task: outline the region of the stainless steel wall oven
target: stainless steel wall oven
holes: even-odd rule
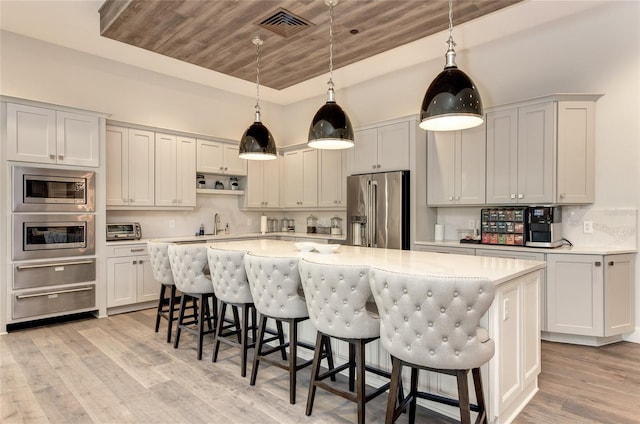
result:
[[[12,258],[15,260],[68,257],[73,256],[93,255],[95,251],[95,217],[91,214],[13,214],[13,221],[14,236],[13,241],[13,253]]]

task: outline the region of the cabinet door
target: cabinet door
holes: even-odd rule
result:
[[[9,160],[44,163],[56,163],[56,115],[54,110],[18,104],[7,103],[7,156]]]
[[[196,168],[197,172],[208,173],[214,173],[221,174],[224,170],[224,157],[223,144],[221,143],[205,140],[197,140],[197,164]]]
[[[410,167],[410,145],[409,122],[402,122],[383,126],[378,128],[377,165],[377,172],[389,171],[408,170]]]
[[[593,102],[563,101],[558,103],[557,144],[557,202],[563,204],[585,204],[594,202],[594,164],[595,158],[594,154],[595,134],[594,122],[595,118],[595,106]]]
[[[111,126],[106,126],[106,202],[107,206],[120,206],[127,205],[129,196],[128,189],[128,129],[123,127]]]
[[[487,154],[486,161],[486,204],[510,204],[517,202],[517,160],[518,156],[517,147],[517,108],[486,113],[486,120],[487,125],[486,150]]]
[[[137,260],[135,256],[133,257],[125,257],[107,258],[107,307],[113,307],[132,304],[136,302],[137,292]]]
[[[228,144],[224,146],[224,173],[229,175],[246,176],[247,174],[247,160],[241,159],[239,157],[239,147],[235,145]]]
[[[177,206],[184,206],[196,207],[196,187],[195,183],[196,167],[196,142],[193,138],[178,136],[176,140],[177,158],[176,170]]]
[[[345,155],[342,151],[334,150],[319,150],[318,171],[318,207],[342,207],[346,205],[344,201],[344,194],[346,182],[346,178],[344,174],[345,160]]]
[[[177,206],[177,159],[176,135],[155,133],[155,165],[159,172],[155,173],[155,206]]]
[[[264,206],[271,208],[280,206],[280,171],[279,160],[269,160],[267,161],[262,161],[263,165],[263,196]]]
[[[302,174],[303,178],[302,193],[302,202],[300,206],[307,207],[318,207],[318,149],[305,149],[301,151],[302,159]]]
[[[355,140],[355,144],[353,148],[348,150],[348,175],[376,172],[378,161],[377,143],[378,139],[378,131],[376,127],[371,129],[362,130],[354,132]]]
[[[483,125],[474,128],[458,132],[458,140],[456,144],[455,179],[455,187],[454,194],[456,204],[463,204],[467,205],[476,204],[484,204],[485,200],[485,169],[486,141],[485,126]]]
[[[136,280],[137,284],[136,289],[137,290],[136,297],[136,302],[158,301],[161,284],[154,278],[150,260],[147,256],[140,256],[137,258],[136,273]]]
[[[82,114],[58,111],[56,112],[57,130],[57,156],[59,164],[96,167],[99,166],[99,117]]]
[[[604,336],[611,336],[633,331],[635,324],[635,254],[626,254],[624,255],[608,255],[604,257],[604,298],[605,302],[604,329]]]
[[[248,168],[247,183],[245,191],[246,196],[246,207],[264,207],[264,198],[263,194],[266,183],[263,176],[265,166],[267,162],[278,162],[276,161],[266,161],[248,160]]]
[[[456,132],[452,131],[448,132],[434,132],[428,131],[427,156],[428,164],[427,168],[428,178],[428,187],[427,196],[429,205],[449,205],[454,203],[455,171]]]
[[[154,206],[154,164],[155,166],[154,132],[136,129],[129,129],[128,156],[128,168],[129,206]]]
[[[554,166],[555,132],[555,104],[551,102],[518,108],[518,132],[517,165],[518,169],[517,178],[517,195],[519,203],[536,204],[553,202],[555,174],[556,170]]]
[[[302,203],[303,195],[304,174],[303,169],[302,150],[285,152],[283,159],[283,175],[284,179],[283,183],[284,191],[283,189],[282,207],[300,207]]]
[[[547,325],[549,331],[568,334],[592,336],[603,336],[603,257],[598,255],[584,255],[550,254],[547,257]]]

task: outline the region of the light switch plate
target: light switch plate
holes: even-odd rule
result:
[[[588,234],[592,234],[593,232],[593,221],[583,221],[583,233]]]

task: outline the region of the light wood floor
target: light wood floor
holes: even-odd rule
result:
[[[100,319],[85,319],[16,331],[0,337],[0,422],[5,423],[257,423],[351,423],[355,421],[355,405],[318,389],[313,413],[309,418],[304,415],[309,370],[302,370],[298,382],[297,405],[288,404],[288,380],[283,370],[262,364],[256,386],[252,387],[239,374],[239,358],[235,349],[222,345],[218,363],[211,364],[212,341],[207,340],[203,361],[196,361],[194,337],[185,333],[178,350],[165,342],[164,321],[160,333],[153,333],[154,309]],[[594,423],[639,424],[640,418],[640,345],[624,342],[600,348],[583,347],[543,342],[540,391],[517,419],[515,423]],[[367,423],[383,423],[386,396],[382,395],[367,405]],[[421,409],[416,422],[450,423],[455,421]],[[398,422],[407,422],[404,415]]]

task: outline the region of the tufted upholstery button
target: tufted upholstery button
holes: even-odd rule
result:
[[[428,324],[429,327],[433,327],[434,323],[431,321],[429,321]]]
[[[405,323],[406,321],[407,323],[409,319],[406,315],[404,318]]]
[[[456,328],[460,327],[460,322],[456,322],[455,325]]]
[[[345,298],[343,301],[343,305],[344,303],[346,305],[348,302],[347,298],[346,300]]]
[[[351,290],[352,292],[356,290],[356,287],[355,286],[351,286]]]
[[[458,297],[458,292],[456,291],[453,292],[453,297]]]
[[[344,279],[343,275],[339,275],[339,280],[344,280]]]
[[[479,290],[479,294],[482,294],[483,293],[483,289],[481,287]]]
[[[389,288],[388,287],[388,283],[385,283],[384,286],[385,289]]]
[[[435,353],[435,351],[433,350],[431,350],[429,351],[430,355],[434,355]]]
[[[455,352],[456,357],[457,355],[458,357],[460,353],[457,349]]]
[[[417,335],[416,333],[416,338],[419,339],[421,339],[422,336],[419,332]]]
[[[421,311],[421,307],[419,305],[417,306],[416,307],[416,311]]]
[[[471,306],[467,306],[467,311],[471,311],[472,309],[472,307]]]
[[[350,323],[348,322],[346,323],[345,324],[346,327],[350,327]]]
[[[337,289],[333,288],[331,289],[332,293],[335,293],[337,291],[335,290]]]
[[[429,297],[432,297],[433,294],[432,291],[429,290],[427,293],[428,298]]]
[[[412,350],[411,349],[411,345],[408,345],[407,348],[408,351]]]
[[[403,293],[405,294],[409,293],[408,292],[407,288],[403,288]]]
[[[364,272],[360,272],[359,275],[360,278],[364,277]]]
[[[445,313],[446,311],[447,310],[443,307],[441,307],[440,310],[441,313]]]
[[[443,342],[447,342],[448,340],[448,338],[447,337],[443,337],[442,340]]]

